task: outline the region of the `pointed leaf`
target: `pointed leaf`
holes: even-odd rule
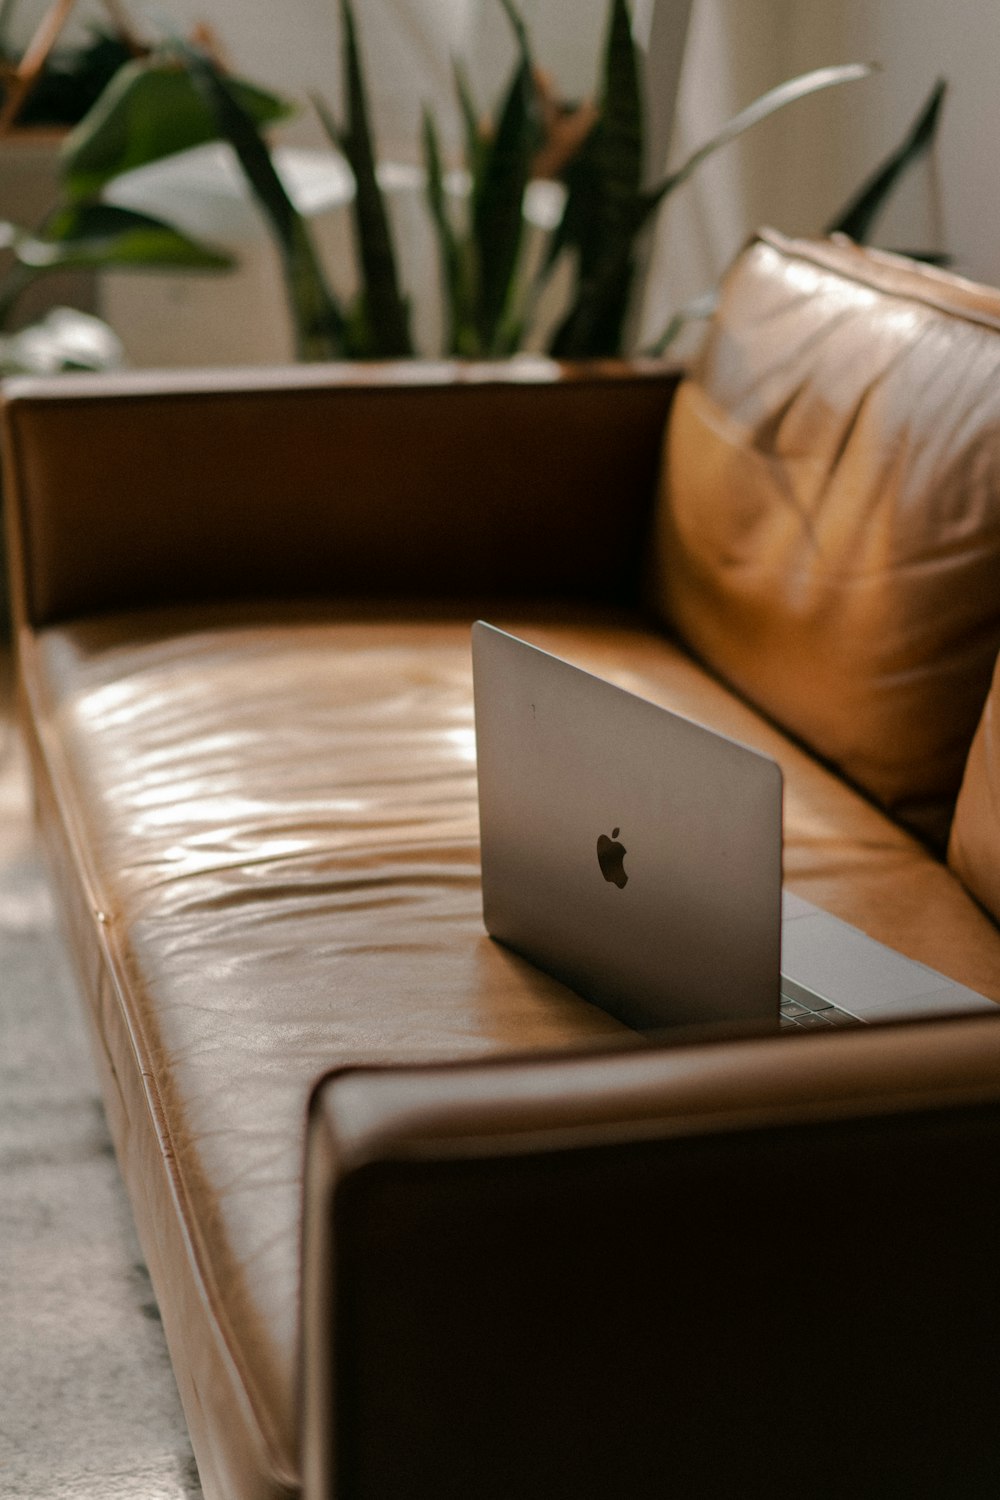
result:
[[[480,270],[480,325],[484,341],[488,347],[507,302],[523,236],[523,200],[536,138],[530,122],[533,85],[529,70],[521,63],[508,95],[495,138],[489,145],[473,205],[473,230],[478,250]]]
[[[442,159],[436,125],[430,111],[425,108],[423,115],[424,156],[427,175],[427,199],[437,239],[442,277],[442,291],[446,324],[445,351],[463,357],[478,357],[482,353],[474,316],[475,303],[474,280],[470,242],[460,240],[454,229],[449,215]]]
[[[775,112],[816,91],[869,76],[874,70],[871,66],[853,64],[816,70],[769,91],[743,110],[653,190],[637,194],[624,213],[616,236],[606,238],[599,261],[580,282],[574,303],[555,336],[550,352],[566,357],[597,356],[621,351],[612,341],[614,309],[627,307],[627,287],[623,297],[623,285],[631,281],[634,267],[631,253],[636,237],[649,221],[665,197],[686,180],[708,156]]]
[[[211,60],[202,53],[186,46],[181,52],[192,78],[213,112],[219,136],[230,143],[270,227],[280,251],[300,359],[336,358],[344,353],[345,318],[330,291],[304,221],[292,203],[271,160],[270,152],[256,125]]]
[[[790,80],[765,93],[729,121],[715,136],[694,151],[679,169],[668,176],[651,195],[650,212],[666,196],[687,180],[704,160],[752,127],[790,104],[819,91],[842,84],[867,78],[878,69],[876,65],[848,64],[818,69]]]
[[[37,235],[8,224],[0,225],[0,244],[14,252],[16,263],[0,285],[0,326],[5,322],[20,295],[33,281],[49,272],[70,269],[174,269],[215,270],[228,269],[233,263],[231,257],[191,240],[172,226],[150,216],[116,206],[96,203],[67,207],[51,217]]]
[[[218,128],[213,112],[184,68],[136,59],[122,67],[91,110],[66,138],[61,151],[61,167],[66,194],[74,201],[95,195],[109,181],[122,173],[217,138]],[[245,113],[260,125],[286,117],[293,112],[292,106],[280,98],[241,80],[229,79],[226,85]]]
[[[365,85],[354,14],[349,0],[341,0],[341,15],[345,46],[345,91],[347,102],[347,126],[340,132],[322,101],[313,100],[333,144],[339,143],[354,174],[355,186],[352,214],[358,258],[361,266],[365,311],[369,319],[368,350],[372,356],[387,358],[413,355],[408,304],[401,294],[388,212],[378,180]]]
[[[591,242],[589,226],[600,218],[603,195],[598,163],[597,137],[600,127],[599,121],[575,157],[571,160],[564,175],[567,194],[562,217],[550,239],[545,260],[540,272],[540,281],[546,278],[559,258],[567,249],[574,248],[580,252],[581,262],[585,257],[589,265],[593,257],[590,253]]]
[[[584,356],[620,352],[623,326],[614,334],[615,308],[620,309],[623,323],[634,266],[633,244],[665,197],[689,178],[705,159],[771,114],[816,91],[869,76],[873,66],[853,64],[817,70],[789,81],[763,95],[736,116],[652,191],[619,192],[613,216],[604,206],[601,170],[601,121],[574,164],[564,222],[553,239],[544,271],[548,271],[565,245],[576,246],[580,257],[580,277],[574,302],[549,346],[554,354]],[[612,27],[609,50],[616,34]]]
[[[455,59],[453,64],[456,93],[464,129],[466,163],[471,178],[474,182],[480,174],[486,144],[480,125],[480,118],[472,94],[467,74],[459,59]]]
[[[645,148],[639,58],[632,34],[629,12],[624,0],[613,0],[602,64],[602,96],[598,120],[565,171],[567,198],[561,222],[552,236],[532,293],[536,297],[560,256],[570,247],[577,252],[580,281],[588,280],[623,233],[627,233],[642,180]]]
[[[833,219],[825,231],[826,235],[841,232],[859,243],[865,243],[886,203],[901,177],[928,151],[934,139],[947,84],[945,80],[939,79],[900,146],[887,158]]]
[[[619,205],[629,203],[641,186],[644,149],[643,111],[638,50],[633,40],[629,12],[624,0],[613,0],[608,40],[605,51],[603,89],[599,123],[594,144],[597,170],[607,202],[605,213],[613,217]]]
[[[230,255],[196,242],[171,225],[152,216],[123,207],[98,202],[68,206],[50,217],[39,236],[21,236],[14,250],[21,264],[39,270],[61,268],[156,267],[218,270],[231,268],[234,263]]]
[[[512,0],[499,0],[514,33],[522,58],[528,58],[529,46],[527,30],[523,19]]]
[[[510,0],[501,0],[517,36],[521,55],[505,98],[495,136],[485,151],[481,170],[473,184],[472,222],[479,267],[479,329],[485,350],[493,349],[512,291],[523,235],[523,198],[530,177],[531,163],[541,137],[531,58],[527,48],[526,32]]]
[[[634,271],[632,239],[623,235],[615,252],[609,254],[595,275],[580,282],[576,299],[552,338],[549,351],[554,357],[563,359],[614,356],[621,352],[621,339]]]

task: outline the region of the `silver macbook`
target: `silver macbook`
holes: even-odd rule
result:
[[[996,1007],[990,1000],[899,953],[782,889],[782,775],[775,761],[480,621],[472,629],[484,917],[488,933],[638,1030],[742,1023],[821,1027]]]

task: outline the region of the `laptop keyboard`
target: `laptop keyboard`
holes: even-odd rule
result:
[[[795,998],[783,992],[781,996],[780,1025],[785,1028],[810,1028],[850,1026],[865,1024],[857,1018],[839,1009],[828,1001],[818,996],[804,994],[798,989]]]

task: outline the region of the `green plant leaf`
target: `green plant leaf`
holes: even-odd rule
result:
[[[246,111],[207,55],[185,46],[181,54],[192,78],[213,113],[219,135],[231,145],[276,240],[281,256],[300,360],[316,360],[340,357],[345,353],[346,319],[329,288],[304,221],[290,200],[271,159],[270,152],[253,118]]]
[[[438,244],[446,325],[444,344],[446,352],[468,358],[480,357],[482,351],[475,319],[475,274],[470,240],[457,236],[449,212],[442,157],[436,124],[429,110],[424,108],[422,134],[427,181],[427,200]]]
[[[539,283],[545,280],[562,254],[569,249],[577,252],[580,260],[593,258],[587,248],[590,243],[590,227],[601,220],[602,191],[595,140],[599,125],[599,121],[565,170],[564,177],[567,194],[562,216],[550,239],[545,260],[539,272]]]
[[[379,358],[405,357],[413,354],[408,305],[401,293],[389,219],[384,198],[378,182],[364,78],[354,14],[349,0],[341,0],[341,16],[345,47],[345,91],[347,102],[347,124],[341,131],[321,100],[313,99],[320,118],[333,144],[343,151],[356,181],[352,211],[356,248],[362,274],[363,305],[368,321],[365,343],[366,353]]]
[[[478,325],[485,352],[501,354],[501,330],[508,314],[523,236],[523,201],[533,157],[541,138],[532,62],[523,25],[510,0],[500,0],[517,36],[520,56],[502,107],[494,138],[487,145],[472,187],[472,227],[479,269]]]
[[[945,79],[939,78],[899,147],[885,160],[834,217],[826,229],[825,234],[843,233],[859,243],[865,243],[891,194],[901,178],[929,149],[934,139],[947,86]]]
[[[730,120],[724,128],[690,155],[682,166],[651,190],[638,192],[630,202],[623,204],[616,234],[606,236],[599,255],[581,276],[573,304],[552,338],[550,352],[561,358],[603,356],[620,352],[621,327],[615,342],[614,327],[616,310],[627,307],[629,290],[634,271],[634,243],[665,198],[687,180],[705,159],[769,116],[814,92],[867,77],[876,69],[868,65],[852,64],[816,70],[771,89]]]
[[[580,278],[575,299],[550,340],[549,351],[555,358],[565,359],[613,356],[619,353],[623,326],[634,275],[634,236],[623,231],[600,263],[589,276]]]
[[[579,255],[581,276],[586,276],[600,260],[608,238],[621,229],[642,182],[644,136],[638,55],[632,37],[628,10],[623,0],[613,0],[602,66],[601,104],[598,120],[565,172],[567,199],[562,219],[551,240],[541,274],[543,279],[566,248],[575,248]]]
[[[150,215],[114,205],[94,202],[61,208],[47,220],[39,236],[22,236],[14,247],[21,264],[39,269],[72,268],[148,268],[156,266],[222,271],[234,265],[232,256],[194,241],[173,226]]]
[[[522,58],[529,58],[529,40],[526,26],[513,0],[498,0],[514,33]]]
[[[539,280],[546,278],[560,255],[569,247],[578,257],[578,298],[553,337],[550,351],[560,357],[573,357],[576,352],[614,353],[620,345],[633,280],[633,246],[642,179],[645,145],[639,59],[626,0],[612,0],[607,39],[603,55],[601,102],[598,121],[567,171],[567,200],[562,220],[551,240]],[[599,291],[603,269],[609,268],[604,289]]]
[[[426,179],[426,197],[437,239],[442,273],[442,287],[447,311],[450,315],[453,328],[459,298],[458,241],[448,213],[442,156],[436,123],[429,109],[425,106],[422,112],[422,137]]]
[[[694,151],[681,167],[667,177],[651,195],[650,212],[667,196],[686,181],[704,160],[768,117],[805,97],[828,88],[867,78],[879,69],[873,64],[847,64],[821,68],[787,81],[762,95],[735,116],[714,136]]]
[[[120,174],[217,138],[219,133],[214,112],[186,68],[160,61],[134,60],[120,69],[89,113],[67,136],[60,153],[64,192],[73,201],[96,195],[106,183]],[[225,85],[244,114],[261,126],[293,114],[293,106],[278,96],[238,79],[229,79]]]
[[[55,213],[37,234],[10,224],[0,225],[0,244],[14,252],[16,263],[0,287],[0,324],[4,323],[21,292],[38,277],[62,269],[163,269],[222,270],[232,267],[232,257],[194,241],[172,226],[153,217],[124,208],[98,203],[68,206]]]
[[[641,92],[639,55],[633,39],[628,8],[624,0],[613,0],[608,40],[605,51],[603,87],[599,122],[593,133],[593,156],[604,202],[604,217],[614,223],[626,214],[642,184],[644,148],[643,103]]]
[[[456,94],[463,126],[466,164],[473,182],[477,179],[481,171],[486,144],[480,125],[480,115],[475,104],[467,74],[460,60],[455,59],[453,65]]]

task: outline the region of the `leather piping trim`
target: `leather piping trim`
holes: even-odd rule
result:
[[[858,246],[845,237],[835,237],[828,241],[792,240],[766,227],[756,234],[750,244],[763,244],[789,259],[796,259],[888,296],[922,305],[936,312],[1000,332],[1000,294],[969,280],[930,266],[921,266],[893,253]]]

